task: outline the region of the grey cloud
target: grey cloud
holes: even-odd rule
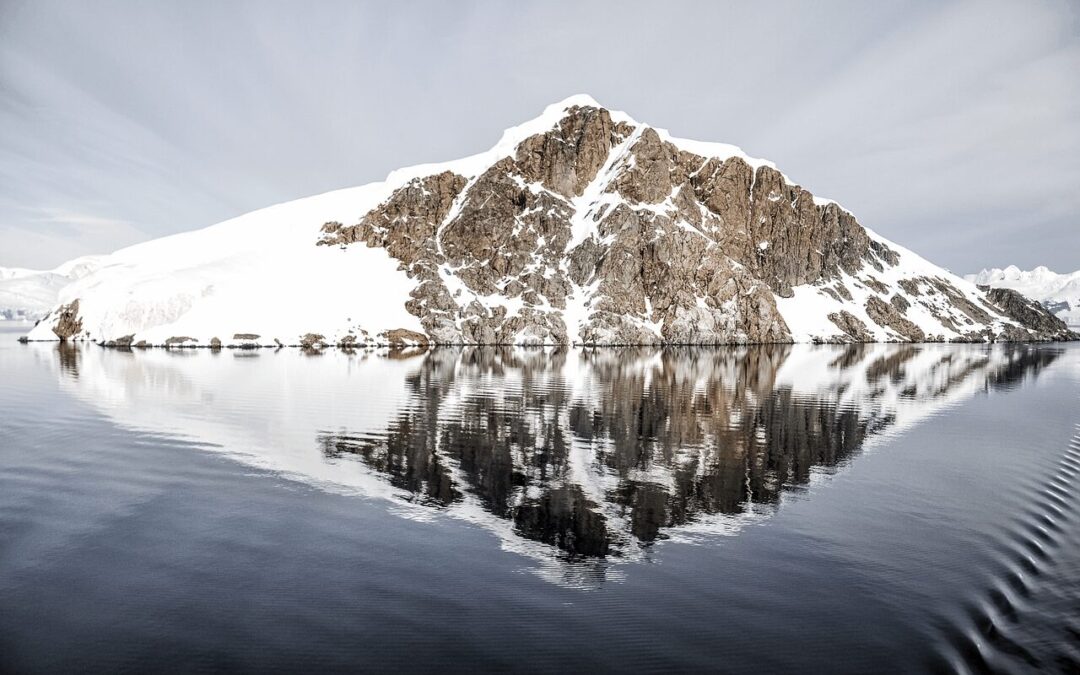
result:
[[[1007,263],[1080,269],[1080,24],[1076,3],[1067,2],[636,2],[287,2],[9,2],[0,6],[0,264],[47,267],[70,257],[210,224],[252,209],[318,192],[380,179],[396,167],[469,155],[493,145],[502,129],[536,115],[549,103],[579,91],[683,137],[728,142],[774,161],[792,178],[853,210],[864,224],[958,272]]]

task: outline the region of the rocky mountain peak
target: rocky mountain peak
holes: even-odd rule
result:
[[[721,146],[726,154],[704,155],[682,145],[665,132],[609,111],[586,97],[572,97],[554,115],[547,109],[548,127],[516,140],[512,150],[470,177],[449,172],[409,181],[354,225],[326,224],[321,245],[367,244],[386,248],[418,282],[409,307],[435,342],[514,342],[524,338],[546,342],[648,343],[659,342],[716,343],[786,341],[792,337],[774,297],[792,297],[794,286],[818,283],[898,263],[899,253],[869,236],[852,215],[831,202],[820,202],[771,166]],[[860,319],[844,319],[845,328]],[[830,292],[851,295],[837,287]]]

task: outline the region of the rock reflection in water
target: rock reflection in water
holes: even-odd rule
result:
[[[478,348],[442,349],[427,353],[406,380],[411,400],[381,434],[320,431],[317,442],[325,457],[335,461],[355,459],[403,492],[407,500],[436,508],[468,511],[474,506],[511,526],[513,536],[547,545],[566,561],[639,555],[654,542],[682,529],[728,523],[762,505],[777,505],[784,490],[803,485],[856,454],[872,436],[908,424],[933,411],[935,402],[989,388],[1006,387],[1045,367],[1058,356],[1052,349],[1012,345],[990,347],[852,345],[844,347],[767,346],[717,349],[534,350]]]

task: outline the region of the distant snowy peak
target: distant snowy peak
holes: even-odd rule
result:
[[[972,275],[966,275],[967,279],[979,284],[1010,283],[1043,287],[1050,289],[1063,287],[1080,279],[1080,271],[1069,273],[1057,273],[1044,266],[1038,266],[1029,271],[1024,271],[1013,264],[1003,269],[999,268],[982,269],[979,273]]]
[[[720,344],[772,342],[979,341],[1073,338],[1062,322],[1018,294],[1003,289],[989,293],[862,227],[850,212],[792,182],[771,163],[750,157],[735,146],[686,140],[603,107],[587,96],[576,96],[549,107],[539,117],[507,130],[491,150],[459,160],[395,170],[385,181],[265,208],[199,231],[156,240],[115,252],[101,269],[63,289],[51,315],[30,333],[30,339],[88,339],[119,346],[198,346],[504,344]]]
[[[45,271],[20,268],[0,268],[0,320],[35,320],[42,317],[57,304],[59,292],[64,286],[97,270],[105,256],[84,256],[64,263],[52,270]]]
[[[1003,269],[999,268],[984,269],[978,273],[966,275],[966,279],[978,285],[1015,290],[1040,303],[1071,326],[1080,326],[1080,271],[1069,273],[1057,273],[1044,266],[1039,266],[1029,271],[1022,270],[1016,266],[1011,265]]]

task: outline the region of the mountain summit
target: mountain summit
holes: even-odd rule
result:
[[[88,339],[115,345],[450,344],[712,344],[808,341],[985,341],[1077,338],[1039,305],[1006,288],[986,292],[861,226],[849,212],[793,183],[770,163],[748,157],[734,146],[685,140],[603,107],[587,96],[575,96],[547,108],[540,117],[506,131],[493,149],[465,159],[395,171],[385,181],[274,206],[199,231],[160,239],[115,252],[98,271],[64,289],[58,306],[29,334],[31,339]]]

